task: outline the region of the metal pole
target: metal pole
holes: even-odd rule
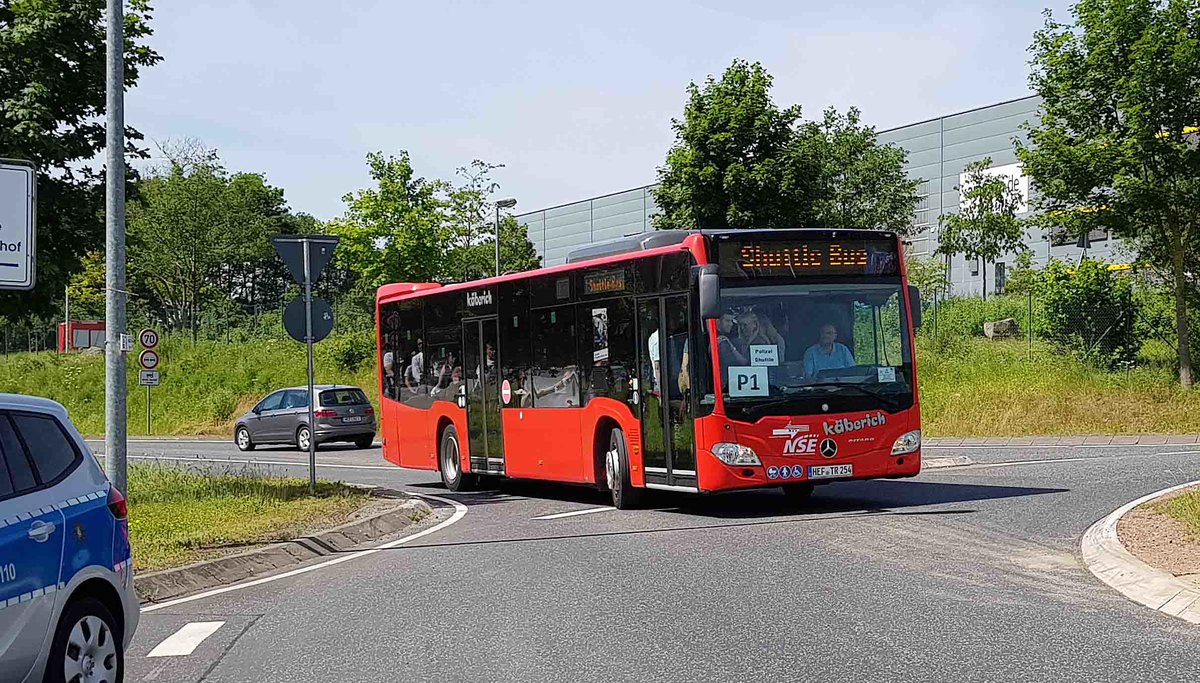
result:
[[[126,357],[120,341],[126,331],[125,276],[125,190],[123,89],[124,85],[123,50],[123,0],[107,0],[106,27],[107,60],[106,87],[106,295],[105,454],[106,472],[112,485],[123,494],[127,494],[126,444],[127,414]]]
[[[69,286],[64,288],[64,310],[65,326],[63,340],[63,352],[71,350],[71,338],[69,292]]]
[[[146,387],[146,432],[148,436],[152,433],[151,425],[151,387],[148,383]]]
[[[315,416],[313,388],[314,382],[313,335],[312,328],[312,289],[310,269],[310,241],[306,239],[303,241],[304,265],[304,284],[308,385],[308,416],[309,436],[308,452],[309,456],[309,486],[310,494],[315,495],[316,491],[315,462]]]
[[[501,274],[500,253],[500,226],[499,221],[500,207],[498,202],[495,206],[495,273],[498,278]]]

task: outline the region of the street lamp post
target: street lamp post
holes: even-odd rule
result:
[[[501,272],[500,245],[500,210],[512,208],[516,205],[517,200],[512,198],[498,200],[495,204],[495,254],[496,276],[500,276]]]

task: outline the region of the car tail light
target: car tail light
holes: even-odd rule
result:
[[[333,418],[337,416],[336,410],[319,410],[314,413],[315,417],[319,419],[326,418]]]
[[[127,499],[114,487],[110,487],[107,499],[107,506],[116,519],[126,519],[128,515]]]
[[[374,415],[375,412],[373,408],[368,406],[365,410],[364,413],[366,415]]]

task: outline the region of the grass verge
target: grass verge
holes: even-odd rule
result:
[[[240,550],[246,546],[278,541],[341,523],[368,502],[369,497],[360,491],[340,483],[319,481],[317,496],[308,496],[308,480],[267,475],[248,469],[218,472],[153,464],[138,463],[129,465],[130,532],[134,548],[135,570],[150,571],[183,565]]]
[[[997,341],[982,339],[959,339],[936,347],[926,339],[919,340],[917,357],[923,432],[929,436],[1016,436],[1093,434],[1191,434],[1200,432],[1200,391],[1183,391],[1170,367],[1147,365],[1124,371],[1095,370],[1040,343],[1035,343],[1031,360],[1028,341]]]
[[[1172,496],[1168,500],[1159,502],[1151,506],[1155,511],[1169,516],[1183,523],[1196,541],[1200,539],[1200,489],[1193,489],[1179,495]]]

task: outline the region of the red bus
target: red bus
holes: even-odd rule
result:
[[[698,493],[780,485],[790,497],[806,498],[817,484],[853,479],[912,477],[920,472],[920,425],[913,337],[921,312],[917,289],[906,285],[902,245],[896,233],[856,230],[777,229],[647,233],[579,249],[564,265],[458,284],[389,284],[378,289],[376,310],[383,455],[404,468],[439,471],[446,487],[457,492],[494,476],[587,484],[610,490],[616,508],[635,506],[647,488]]]

